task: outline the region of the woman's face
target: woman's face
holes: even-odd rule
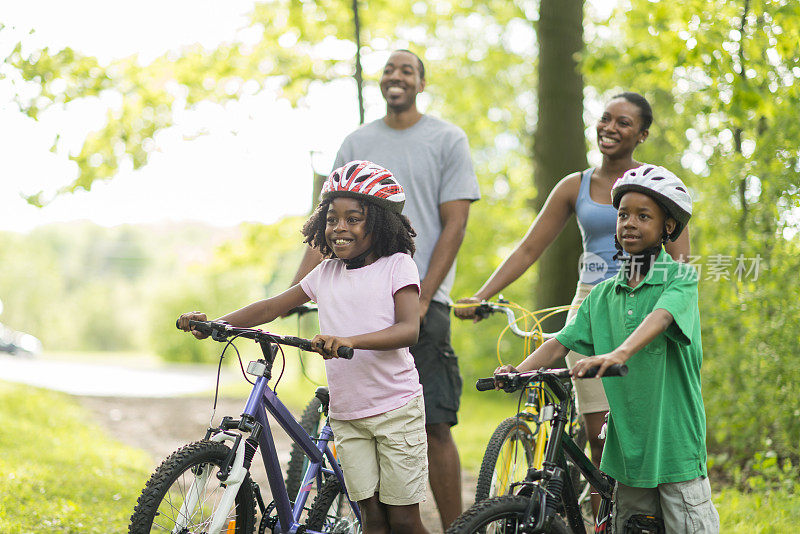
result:
[[[597,140],[599,149],[603,155],[614,158],[630,157],[637,145],[644,141],[650,132],[646,129],[642,131],[642,119],[639,107],[623,98],[616,98],[609,102],[597,125]]]

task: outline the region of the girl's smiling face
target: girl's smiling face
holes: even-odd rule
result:
[[[661,207],[649,196],[638,192],[630,191],[622,196],[618,211],[616,230],[617,239],[625,251],[634,256],[649,248],[656,246],[662,242],[665,226],[669,234],[675,229],[675,220],[667,216]]]
[[[367,233],[366,224],[366,206],[356,199],[345,197],[338,197],[331,200],[328,210],[326,221],[325,236],[327,244],[339,259],[352,259],[370,250],[372,246],[372,233]],[[372,259],[368,258],[366,263],[371,263]]]

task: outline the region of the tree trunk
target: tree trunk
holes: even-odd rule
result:
[[[541,0],[537,34],[539,53],[538,86],[538,118],[534,141],[534,183],[537,189],[536,208],[541,209],[548,195],[557,182],[566,175],[587,168],[583,115],[583,81],[576,56],[583,50],[583,0]],[[561,234],[538,261],[538,280],[535,286],[534,300],[538,308],[569,304],[573,296],[578,277],[578,261],[582,248],[577,224],[571,220]],[[565,315],[559,315],[544,325],[550,331],[560,328],[564,324]]]

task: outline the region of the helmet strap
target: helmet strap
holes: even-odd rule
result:
[[[661,250],[664,240],[662,237],[662,242],[646,249],[635,255],[630,255],[626,253],[615,236],[615,246],[618,251],[612,259],[622,261],[621,268],[629,278],[635,274],[642,276],[646,276]]]
[[[356,269],[364,266],[367,258],[372,252],[372,247],[370,249],[357,256],[353,258],[347,259],[342,259],[346,269]]]

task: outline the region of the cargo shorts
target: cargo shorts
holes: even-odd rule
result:
[[[420,329],[419,340],[410,350],[415,362],[423,392],[425,407],[426,425],[446,423],[452,426],[458,424],[457,413],[460,406],[462,383],[458,365],[458,360],[450,343],[450,306],[436,301],[432,301]]]

